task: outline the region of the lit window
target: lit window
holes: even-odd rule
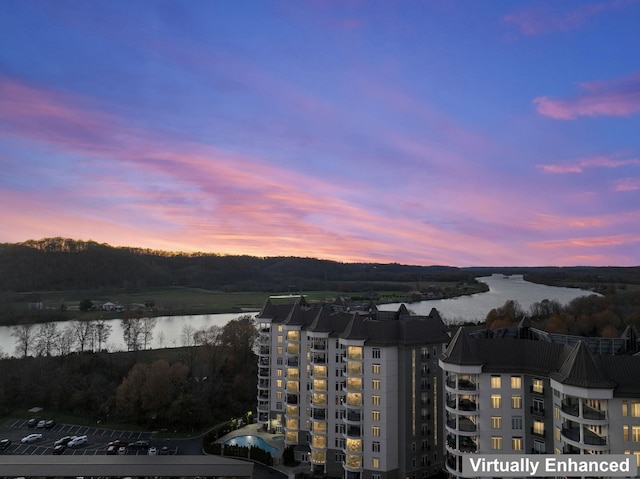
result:
[[[501,387],[501,377],[499,376],[491,376],[491,388],[496,389],[502,388]]]
[[[512,450],[517,451],[521,451],[523,448],[523,441],[522,437],[512,437]]]
[[[348,346],[347,349],[347,357],[350,359],[361,359],[363,358],[362,351],[363,348],[360,346]]]
[[[375,421],[380,421],[381,415],[380,411],[376,410],[372,411],[372,420]]]
[[[536,393],[542,394],[544,392],[544,388],[542,379],[533,379],[532,390],[535,394]]]
[[[522,396],[518,395],[512,395],[511,400],[511,405],[512,409],[522,409]]]
[[[532,433],[538,435],[543,436],[544,434],[544,421],[535,420],[534,419]]]
[[[373,437],[380,437],[381,433],[381,429],[380,426],[372,426],[371,431]]]
[[[378,458],[372,458],[372,468],[377,469],[380,467],[380,459]]]
[[[277,372],[276,373],[278,377],[282,377],[283,375],[283,370],[281,369],[277,369]]]
[[[640,426],[632,426],[632,435],[631,440],[634,442],[640,442]]]
[[[492,416],[491,419],[491,428],[494,429],[501,429],[502,427],[502,417],[500,416]]]
[[[634,417],[640,417],[640,401],[636,400],[632,400],[632,402],[630,406],[631,412],[631,416]]]
[[[381,403],[381,396],[377,395],[372,395],[372,405],[374,405],[379,406]]]
[[[283,380],[279,379],[277,380],[276,381],[276,385],[278,388],[282,388],[283,386]]]
[[[491,446],[492,450],[501,450],[502,448],[502,437],[500,436],[492,436],[491,439]]]
[[[622,400],[622,405],[621,403],[622,409],[622,416],[628,416],[628,401],[626,400]]]
[[[501,407],[501,395],[497,394],[493,394],[495,395],[491,395],[491,406],[492,408],[497,409]]]
[[[381,365],[379,364],[373,364],[372,367],[372,373],[375,374],[380,374],[381,372]]]
[[[280,355],[284,354],[284,348],[281,346],[280,346],[276,348],[277,350],[277,354]],[[279,359],[281,359],[280,357]]]
[[[628,425],[624,425],[623,428],[623,440],[625,441],[629,441],[629,427]]]
[[[519,376],[512,376],[511,379],[511,388],[514,389],[520,389],[522,386],[522,378]]]
[[[278,335],[277,338],[277,342],[279,343],[283,343],[284,341],[284,336],[280,335]]]
[[[372,389],[376,390],[380,390],[381,388],[381,381],[378,379],[373,379],[372,382]]]

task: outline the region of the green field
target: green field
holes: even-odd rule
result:
[[[130,309],[132,305],[140,305],[140,310],[145,314],[158,316],[171,315],[230,313],[239,313],[259,310],[270,296],[287,296],[289,292],[274,293],[260,292],[225,292],[183,287],[164,287],[136,291],[112,290],[89,291],[47,292],[36,292],[17,294],[5,299],[5,310],[8,305],[13,313],[18,316],[22,313],[32,317],[56,315],[81,319],[91,319],[100,318],[107,319],[122,318],[123,312],[97,310],[82,312],[79,308],[80,301],[88,299],[97,307],[103,303],[110,302],[122,305]],[[480,283],[463,285],[451,282],[443,282],[420,286],[438,288],[448,297],[471,294],[486,290],[485,285]],[[359,300],[366,300],[366,294],[361,292],[347,291],[307,291],[291,295],[304,294],[309,302],[328,300],[340,296],[346,296]],[[379,304],[393,302],[410,302],[412,298],[407,291],[407,283],[398,283],[398,290],[378,291],[375,301]],[[34,309],[34,305],[42,305],[42,310]]]

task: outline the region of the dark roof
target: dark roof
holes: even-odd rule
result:
[[[550,374],[551,378],[563,384],[587,388],[594,388],[609,389],[614,387],[615,383],[607,379],[601,370],[598,363],[587,347],[584,342],[578,342],[573,348],[570,354],[557,371]]]
[[[452,339],[441,358],[446,363],[461,365],[482,365],[484,360],[475,346],[475,342],[470,338],[465,328],[460,327]]]

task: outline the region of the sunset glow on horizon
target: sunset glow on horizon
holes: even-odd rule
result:
[[[263,256],[301,256],[341,261],[463,266],[637,266],[640,260],[640,0],[484,2],[280,1],[273,2],[9,0],[0,3],[0,243],[59,236],[156,250]]]

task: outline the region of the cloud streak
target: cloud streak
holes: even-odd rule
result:
[[[620,160],[603,156],[594,157],[579,159],[573,161],[554,164],[539,164],[535,166],[546,173],[561,174],[577,174],[584,173],[586,170],[594,168],[604,168],[613,169],[633,165],[640,165],[640,159],[632,158]]]
[[[533,103],[538,113],[551,118],[565,120],[574,120],[580,117],[598,117],[607,116],[626,117],[634,115],[640,112],[640,72],[629,76],[606,81],[595,81],[581,84],[582,93],[572,98],[564,99],[556,99],[543,96],[534,98]]]

